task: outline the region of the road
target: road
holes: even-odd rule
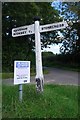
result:
[[[45,80],[48,84],[48,82],[60,84],[74,85],[78,85],[79,83],[79,76],[78,78],[79,74],[78,72],[77,72],[65,70],[63,70],[55,68],[50,69],[52,68],[49,69],[50,73],[46,75],[44,75],[44,82]]]
[[[65,70],[60,69],[56,68],[45,68],[49,70],[49,73],[44,75],[44,81],[45,85],[47,83],[57,84],[66,85],[80,85],[79,80],[79,73],[77,72]],[[5,84],[12,85],[13,83],[13,79],[12,78],[10,79],[3,80],[3,84]],[[32,76],[31,79],[31,83],[35,83],[35,76]]]

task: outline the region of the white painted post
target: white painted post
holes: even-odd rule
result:
[[[38,92],[41,91],[43,91],[43,84],[44,80],[43,76],[42,63],[41,51],[41,47],[40,34],[40,29],[39,22],[39,18],[37,18],[33,19],[35,20],[35,48],[36,52],[35,50],[36,54],[36,87]]]
[[[19,84],[19,101],[22,102],[22,84]]]

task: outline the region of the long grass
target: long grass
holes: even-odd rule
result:
[[[0,81],[0,120],[2,117],[2,86]]]
[[[27,84],[29,85],[23,85],[23,99],[22,104],[19,100],[19,97],[18,86],[3,86],[3,105],[2,103],[3,118],[36,118],[77,118],[78,112],[78,87],[76,86],[70,86],[58,85],[48,84],[44,85],[44,92],[42,93],[37,93],[35,87],[35,85]]]

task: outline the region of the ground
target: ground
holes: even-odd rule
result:
[[[78,80],[78,77],[79,73],[77,72],[65,70],[60,69],[56,68],[45,68],[49,70],[49,73],[44,75],[44,83],[52,83],[57,84],[70,85],[76,85],[80,84]],[[9,85],[9,84],[13,84],[13,78],[11,78],[9,79],[3,80],[3,84],[5,84],[5,83]],[[33,83],[35,82],[35,76],[31,76],[31,80],[30,78],[32,84]]]

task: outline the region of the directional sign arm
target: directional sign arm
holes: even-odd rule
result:
[[[34,30],[35,32],[34,28],[34,24],[26,26],[25,26],[14,28],[12,30],[12,36],[15,37],[21,36],[34,34],[35,33]],[[68,26],[67,22],[63,21],[64,22],[52,23],[54,24],[41,25],[40,28],[40,32],[44,32],[51,31],[55,30],[62,29],[66,28]]]
[[[65,22],[61,22],[50,24],[40,26],[40,32],[44,32],[56,30],[66,28],[68,26],[67,22],[63,21]]]
[[[25,26],[14,28],[12,30],[12,36],[15,37],[21,36],[34,34],[34,24],[26,26]]]

